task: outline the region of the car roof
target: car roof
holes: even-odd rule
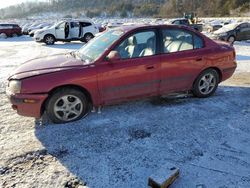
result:
[[[6,26],[13,25],[18,26],[18,24],[8,23],[0,23],[1,26]]]
[[[186,18],[175,18],[177,19],[173,19],[172,21],[183,20],[189,20]]]
[[[66,19],[68,18],[64,19],[61,21],[65,21],[78,22],[88,22],[92,23],[94,22],[90,19]]]
[[[133,31],[131,30],[144,29],[154,29],[161,28],[165,27],[174,29],[184,29],[190,31],[195,31],[195,30],[187,26],[183,25],[179,25],[165,24],[154,25],[152,24],[146,24],[142,25],[137,24],[137,25],[121,26],[116,28],[119,28],[125,31],[126,32]]]

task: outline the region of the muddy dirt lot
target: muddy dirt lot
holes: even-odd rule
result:
[[[106,107],[102,110],[102,114],[92,113],[84,119],[76,122],[62,125],[47,124],[41,127],[34,119],[19,116],[12,110],[4,93],[5,81],[9,72],[20,64],[29,59],[78,49],[82,43],[60,43],[51,47],[38,44],[25,37],[4,40],[0,42],[0,79],[1,83],[0,92],[0,187],[52,187],[82,187],[86,184],[90,188],[112,187],[127,188],[131,187],[136,188],[147,187],[147,178],[167,162],[171,162],[180,168],[181,172],[180,178],[171,186],[175,188],[194,188],[198,185],[204,185],[208,188],[226,187],[231,188],[250,188],[250,182],[250,53],[250,44],[245,42],[234,44],[237,51],[238,68],[234,76],[229,80],[221,84],[214,96],[207,99],[200,99],[190,96],[178,98],[150,99]]]

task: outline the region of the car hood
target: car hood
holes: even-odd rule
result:
[[[222,27],[223,28],[217,29],[219,30],[212,32],[216,35],[220,35],[218,34],[226,33],[232,30],[230,29],[226,29]]]
[[[237,23],[232,23],[227,25],[226,25],[214,32],[214,34],[218,34],[217,35],[222,33],[226,33],[234,30],[239,24]]]
[[[86,63],[78,59],[74,58],[70,53],[66,54],[59,54],[41,58],[33,59],[26,62],[13,71],[9,78],[10,79],[21,79],[38,75],[65,70],[80,67],[81,65],[81,67]]]

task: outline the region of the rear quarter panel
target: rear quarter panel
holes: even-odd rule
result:
[[[207,56],[207,68],[212,67],[219,69],[221,74],[220,77],[221,78],[220,81],[223,81],[231,77],[235,70],[237,66],[235,58],[235,51],[233,47],[228,45],[227,43],[219,42],[221,43],[217,44],[211,49],[212,53],[211,52],[209,56]]]

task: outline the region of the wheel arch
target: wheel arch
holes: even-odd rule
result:
[[[234,40],[237,40],[236,34],[235,33],[231,33],[227,38],[227,42],[228,41],[230,37],[234,37]]]
[[[45,40],[45,37],[48,36],[52,36],[55,40],[56,42],[56,38],[55,35],[51,33],[48,33],[44,35],[43,39]]]
[[[207,68],[201,71],[198,75],[193,82],[192,87],[199,76],[200,75],[205,71],[209,69],[213,69],[214,70],[218,73],[219,77],[219,84],[222,80],[222,71],[217,67],[207,67]]]
[[[93,36],[94,36],[94,34],[90,32],[86,32],[84,35],[84,37],[89,34]]]
[[[87,99],[90,103],[91,105],[93,104],[93,100],[90,92],[85,88],[81,86],[72,84],[68,84],[64,85],[61,85],[54,88],[48,92],[48,96],[44,102],[43,103],[41,107],[41,116],[44,113],[46,106],[49,100],[53,94],[54,93],[64,88],[70,88],[78,90],[82,92],[86,95]]]

